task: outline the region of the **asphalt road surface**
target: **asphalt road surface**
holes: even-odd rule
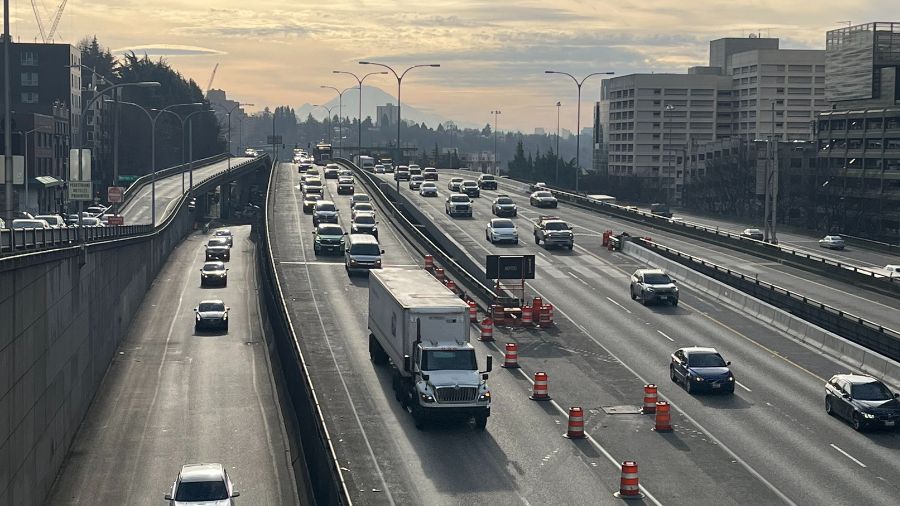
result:
[[[255,246],[249,239],[249,225],[231,228],[235,235],[226,288],[201,288],[199,270],[203,264],[206,235],[193,234],[175,249],[145,298],[140,312],[113,360],[74,441],[49,496],[51,505],[160,505],[183,464],[201,462],[223,463],[241,494],[240,504],[281,506],[298,503],[288,448],[257,308]],[[194,307],[204,299],[222,299],[231,308],[229,333],[193,332]]]
[[[515,339],[519,344],[520,360],[529,374],[541,369],[550,375],[550,388],[562,405],[587,405],[586,428],[619,454],[618,447],[638,449],[634,457],[642,464],[641,479],[663,503],[818,504],[893,504],[900,493],[900,435],[896,432],[855,433],[846,423],[823,413],[824,383],[832,374],[850,369],[794,341],[764,323],[745,317],[704,294],[682,286],[680,306],[643,306],[628,297],[629,275],[638,265],[632,258],[600,248],[605,218],[562,205],[554,211],[530,208],[526,194],[507,191],[520,205],[516,222],[521,238],[520,245],[492,245],[484,238],[492,198],[499,192],[485,191],[475,202],[474,218],[449,218],[444,212],[448,174],[441,172],[439,198],[413,197],[427,215],[481,264],[486,254],[536,254],[538,278],[529,283],[530,295],[540,295],[554,304],[559,321],[558,332],[512,331],[498,340]],[[704,344],[716,347],[732,364],[739,385],[734,396],[690,395],[668,379],[669,354],[678,347]],[[675,405],[676,431],[668,437],[645,433],[645,424],[622,415],[609,415],[597,407],[638,402],[642,383],[660,384],[661,394]],[[575,251],[547,250],[533,244],[531,224],[540,214],[555,214],[577,225]],[[640,447],[641,436],[655,438],[655,446]]]

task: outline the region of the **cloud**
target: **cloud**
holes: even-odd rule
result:
[[[123,54],[133,52],[138,55],[159,56],[187,56],[210,55],[218,55],[227,54],[225,52],[209,48],[195,46],[160,44],[147,44],[111,50],[113,54]]]

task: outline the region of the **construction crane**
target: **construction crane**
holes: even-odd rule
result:
[[[215,78],[219,63],[216,63],[212,72],[212,73],[205,90],[205,95],[208,95],[209,92],[213,83],[214,78]]]
[[[44,25],[44,21],[37,0],[31,0],[31,3],[41,37],[43,42],[46,43],[52,41],[60,22],[67,0],[62,0],[56,10],[49,31],[47,31]]]

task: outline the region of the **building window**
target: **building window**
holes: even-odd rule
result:
[[[788,71],[793,72],[812,72],[812,66],[810,65],[789,65],[788,67]]]
[[[38,94],[33,92],[21,92],[21,102],[24,104],[33,104],[38,103],[39,99]]]
[[[22,72],[20,77],[22,86],[38,86],[38,73],[34,72]]]
[[[20,55],[20,62],[22,66],[37,66],[39,62],[37,52],[29,50],[23,50]]]

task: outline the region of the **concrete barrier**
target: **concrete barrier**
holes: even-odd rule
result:
[[[782,332],[794,341],[806,344],[847,365],[848,367],[876,377],[889,384],[895,391],[900,389],[900,363],[869,350],[762,301],[690,269],[629,241],[625,243],[622,251],[627,255],[654,267],[667,270],[682,283],[710,295],[736,309],[761,320]]]

